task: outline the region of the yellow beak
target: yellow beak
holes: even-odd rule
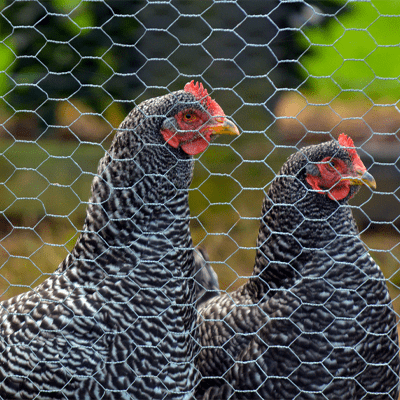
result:
[[[351,185],[363,185],[363,184],[375,190],[377,186],[374,177],[369,173],[365,171],[359,170],[356,171],[356,172],[358,176],[354,177],[344,178],[350,181]]]
[[[240,135],[239,129],[237,127],[234,123],[227,119],[228,118],[222,117],[224,118],[215,118],[210,121],[212,121],[210,125],[206,127],[211,130],[213,135],[219,135],[223,134],[232,135]]]

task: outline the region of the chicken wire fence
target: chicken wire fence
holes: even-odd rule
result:
[[[385,274],[395,310],[399,314],[400,200],[400,114],[397,106],[400,90],[399,52],[400,6],[394,1],[177,1],[5,1],[0,1],[0,166],[0,290],[3,300],[33,288],[49,276],[72,249],[83,223],[92,180],[99,160],[107,149],[118,125],[129,111],[143,100],[181,89],[191,79],[200,80],[242,132],[238,138],[220,138],[197,158],[193,182],[190,189],[191,228],[194,245],[207,249],[222,290],[230,292],[245,282],[253,269],[261,205],[267,189],[286,158],[303,146],[330,140],[344,131],[352,137],[365,164],[377,181],[377,191],[364,189],[351,203],[363,240]]]

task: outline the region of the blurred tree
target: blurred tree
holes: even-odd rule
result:
[[[140,56],[135,46],[143,30],[134,15],[141,8],[137,2],[118,1],[112,2],[112,7],[105,2],[89,2],[53,0],[49,1],[7,2],[0,14],[0,32],[4,44],[2,49],[6,54],[13,53],[13,61],[4,69],[8,79],[2,89],[5,93],[4,99],[10,110],[31,110],[41,117],[46,124],[54,124],[55,107],[59,101],[74,98],[79,99],[101,114],[113,101],[128,100],[137,83],[134,76],[140,62]]]
[[[276,89],[297,87],[305,78],[300,72],[299,57],[307,51],[308,45],[299,40],[300,30],[308,26],[320,25],[342,9],[344,0],[304,1],[288,1],[240,0],[230,3],[207,1],[198,2],[179,0],[163,2],[131,1],[110,1],[50,0],[46,1],[4,1],[0,3],[1,66],[4,72],[0,78],[0,93],[3,97],[3,106],[12,114],[17,111],[34,112],[47,126],[56,124],[55,109],[63,100],[80,100],[97,113],[102,113],[112,104],[118,101],[124,114],[132,107],[132,101],[141,99],[141,95],[152,96],[165,87],[175,90],[192,77],[197,77],[213,88],[234,88],[231,109],[240,109],[246,103],[267,104],[267,114],[276,100]]]

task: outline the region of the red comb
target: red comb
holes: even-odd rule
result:
[[[338,140],[339,144],[343,147],[349,148],[349,150],[348,151],[352,158],[353,158],[356,156],[358,157],[353,140],[350,137],[343,133],[342,132],[339,136]]]
[[[212,100],[209,96],[207,91],[208,90],[203,87],[202,83],[197,82],[195,84],[193,79],[192,81],[186,84],[184,88],[184,91],[188,92],[194,95],[195,98],[202,104],[203,104],[207,109],[210,104]]]
[[[217,102],[211,98],[208,94],[207,90],[203,87],[202,83],[196,82],[195,84],[193,79],[192,81],[186,84],[184,88],[184,91],[192,94],[196,99],[198,101],[204,106],[211,115],[225,116],[224,112]]]

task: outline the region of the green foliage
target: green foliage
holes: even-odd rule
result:
[[[313,52],[311,58],[307,54],[300,60],[304,68],[306,77],[310,74],[313,78],[313,84],[306,92],[326,101],[330,101],[336,96],[337,92],[335,85],[344,90],[357,91],[361,90],[375,102],[384,97],[389,98],[396,102],[400,95],[400,86],[398,80],[400,73],[400,38],[399,34],[400,26],[400,3],[396,0],[374,0],[370,2],[362,1],[350,1],[351,12],[339,15],[330,21],[325,30],[315,27],[306,30],[300,41],[304,44],[308,43]]]
[[[80,100],[101,114],[115,99],[129,99],[134,88],[137,84],[132,74],[138,64],[138,53],[132,48],[140,36],[138,21],[133,17],[139,6],[134,2],[113,2],[113,9],[104,2],[94,2],[53,0],[40,3],[35,1],[14,2],[2,7],[0,17],[0,36],[3,41],[0,45],[0,70],[5,71],[0,76],[0,91],[10,111],[19,110],[33,110],[47,125],[54,124],[56,102],[73,98]],[[133,14],[128,18],[120,18],[115,15],[122,11],[127,14]],[[125,111],[132,106],[128,104]]]
[[[217,2],[206,0],[199,2],[176,1],[171,2],[125,1],[77,1],[50,0],[46,1],[9,1],[0,3],[0,69],[5,72],[0,74],[0,106],[9,116],[19,111],[33,112],[39,117],[41,128],[57,124],[56,109],[63,101],[84,104],[95,113],[107,114],[116,102],[119,106],[118,112],[126,114],[132,106],[132,102],[155,96],[160,88],[178,89],[191,78],[200,78],[209,87],[233,87],[241,103],[266,102],[271,109],[276,101],[275,88],[294,88],[303,81],[297,59],[309,48],[298,43],[299,27],[312,25],[313,4],[324,14],[335,14],[345,0],[312,1],[308,3],[296,2],[260,1]],[[264,81],[260,87],[257,83],[257,79]],[[325,18],[316,23],[324,25]]]

